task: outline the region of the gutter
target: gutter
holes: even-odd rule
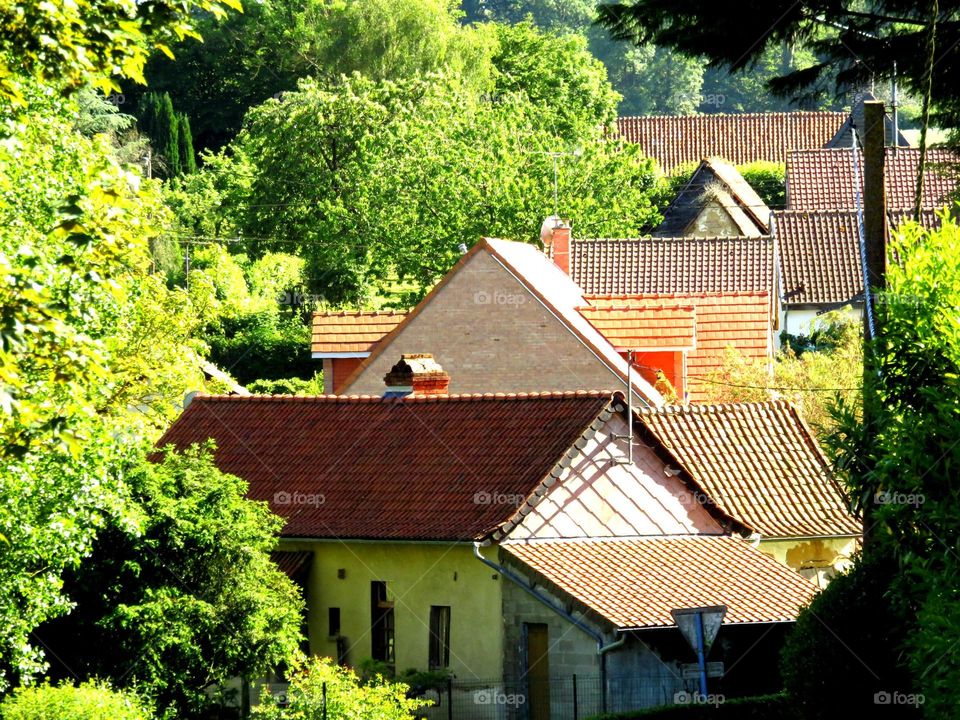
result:
[[[606,644],[604,634],[598,632],[562,608],[558,606],[527,583],[523,578],[507,568],[484,557],[480,551],[481,543],[474,540],[474,554],[482,563],[509,579],[541,603],[593,638],[597,645],[596,655],[600,657],[601,690],[602,700],[601,705],[602,712],[606,712],[607,703],[606,672],[606,654],[624,645],[628,637],[617,628],[616,632],[621,635],[617,640]]]

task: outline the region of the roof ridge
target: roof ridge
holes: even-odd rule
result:
[[[808,115],[825,117],[833,115],[846,117],[850,114],[845,111],[813,110],[790,110],[788,111],[756,112],[748,113],[722,113],[671,115],[636,115],[618,116],[616,121],[631,120],[655,120],[683,118],[687,119],[708,120],[717,118],[744,117],[775,117]]]
[[[612,242],[624,243],[653,242],[657,241],[680,243],[702,241],[771,241],[771,235],[754,236],[736,235],[705,235],[703,236],[673,236],[669,237],[651,236],[641,236],[625,238],[604,237],[592,238],[571,238],[571,242],[589,243]]]
[[[522,545],[577,544],[594,544],[648,541],[679,540],[692,540],[709,539],[713,540],[729,538],[737,540],[745,541],[743,537],[733,532],[709,533],[690,532],[692,533],[677,533],[673,534],[653,533],[646,535],[585,536],[571,537],[530,537],[504,540],[501,544],[513,546]]]
[[[613,392],[604,390],[587,390],[561,391],[538,391],[530,392],[443,394],[421,396],[413,395],[399,398],[376,395],[319,395],[253,394],[244,396],[198,393],[193,396],[193,401],[202,400],[235,402],[239,401],[264,403],[273,401],[288,403],[332,403],[354,404],[379,402],[388,403],[431,402],[442,401],[485,401],[554,400],[577,398],[612,398]]]
[[[639,408],[638,412],[648,415],[694,414],[719,414],[725,412],[732,412],[743,409],[776,408],[782,408],[797,412],[796,406],[786,398],[773,398],[768,400],[722,403],[694,403],[686,405],[665,405],[660,408]]]
[[[340,310],[316,311],[312,313],[312,318],[321,317],[364,317],[387,316],[404,315],[408,313],[408,310],[399,310],[391,309],[382,311],[380,310],[371,311],[359,310]]]
[[[665,293],[599,294],[584,294],[584,299],[602,299],[606,300],[623,299],[646,299],[669,298],[706,297],[766,296],[770,295],[770,290],[735,290],[733,291],[713,291],[679,292],[674,291]]]

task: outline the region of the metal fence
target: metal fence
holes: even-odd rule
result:
[[[604,712],[626,712],[656,706],[693,701],[689,693],[684,697],[683,683],[678,685],[662,674],[650,675],[635,674],[627,676],[608,676],[604,684],[599,675],[573,675],[543,679],[525,678],[517,681],[452,679],[436,688],[418,690],[411,694],[428,702],[416,715],[423,720],[582,720]],[[271,683],[269,689],[279,702],[284,703],[287,687],[284,683]],[[251,704],[256,704],[264,683],[254,683],[250,688]]]
[[[580,720],[604,712],[620,712],[673,703],[675,699],[674,689],[664,686],[662,675],[650,676],[608,677],[605,688],[599,676],[584,676],[573,675],[545,680],[524,680],[513,682],[500,680],[480,681],[452,680],[444,687],[427,691],[421,696],[431,704],[420,711],[419,717],[429,720]]]

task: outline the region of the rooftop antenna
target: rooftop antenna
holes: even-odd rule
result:
[[[572,152],[556,151],[528,151],[529,154],[539,154],[546,155],[552,158],[553,176],[553,204],[554,208],[553,215],[559,217],[558,204],[558,158],[566,156],[580,157],[583,153],[583,148],[577,146]]]

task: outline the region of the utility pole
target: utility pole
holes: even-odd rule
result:
[[[864,159],[863,196],[863,235],[864,309],[863,420],[865,432],[865,448],[871,448],[875,442],[877,375],[879,369],[875,360],[874,345],[882,329],[876,324],[875,303],[876,294],[885,290],[887,220],[886,215],[884,173],[885,151],[885,108],[881,101],[864,102],[863,155]],[[874,496],[866,499],[863,511],[863,545],[867,548],[871,536]]]
[[[885,289],[886,261],[886,245],[887,225],[884,184],[885,140],[885,109],[882,101],[870,101],[864,103],[865,126],[863,135],[864,139],[864,230],[866,249],[866,270],[871,304],[874,292]]]

